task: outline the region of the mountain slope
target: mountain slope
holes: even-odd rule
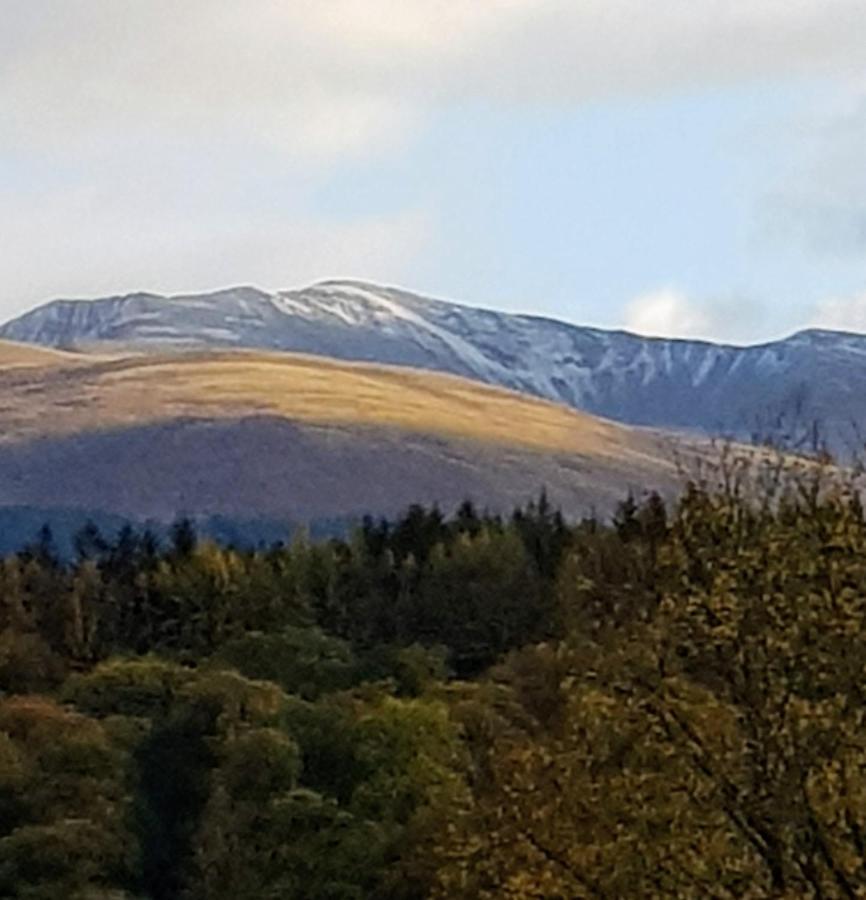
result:
[[[443,371],[533,394],[627,423],[749,435],[770,430],[783,441],[819,422],[824,435],[838,446],[854,436],[851,423],[866,423],[866,337],[821,331],[802,332],[782,341],[745,348],[694,341],[656,339],[571,325],[551,320],[476,309],[354,281],[331,281],[300,290],[269,294],[247,287],[200,295],[169,297],[141,293],[95,301],[54,301],[0,327],[0,337],[55,347],[102,347],[108,343],[123,349],[227,347],[254,347],[310,353],[342,359],[373,361]]]
[[[293,355],[243,351],[202,352],[57,363],[23,369],[3,365],[10,348],[0,343],[0,506],[84,508],[137,518],[171,518],[179,512],[299,521],[367,512],[393,513],[412,502],[438,502],[450,509],[467,496],[481,504],[505,510],[547,488],[553,500],[570,513],[609,508],[628,488],[671,487],[675,479],[668,440],[656,434],[611,423],[551,403],[452,376]]]
[[[93,355],[84,356],[81,354],[69,353],[58,350],[44,348],[30,344],[7,341],[0,341],[0,368],[7,370],[22,368],[32,368],[57,367],[93,363]]]

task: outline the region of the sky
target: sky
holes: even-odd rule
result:
[[[866,331],[866,4],[859,0],[391,0],[0,0],[0,320],[56,297],[92,297],[139,291],[183,293],[247,283],[275,291],[338,276],[377,281],[475,305],[657,335],[753,343],[811,327]]]

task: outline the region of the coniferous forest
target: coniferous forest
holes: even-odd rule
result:
[[[190,522],[178,521],[168,542],[129,528],[108,537],[92,526],[78,534],[75,560],[59,560],[48,532],[0,565],[0,894],[32,900],[134,898],[208,900],[421,900],[425,898],[846,898],[866,896],[866,517],[857,491],[808,473],[795,481],[748,478],[695,479],[667,506],[657,495],[624,499],[612,520],[565,522],[543,497],[506,517],[483,514],[467,503],[452,516],[415,506],[393,522],[365,519],[349,538],[241,551],[198,539]]]

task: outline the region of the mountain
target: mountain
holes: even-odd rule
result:
[[[64,560],[76,556],[75,537],[88,524],[96,525],[102,535],[114,538],[124,526],[132,525],[139,529],[147,528],[156,539],[164,544],[170,541],[173,522],[112,514],[84,507],[54,507],[0,506],[0,557],[5,557],[18,552],[38,542],[44,526],[49,525],[54,550]],[[287,543],[301,526],[314,540],[347,536],[358,517],[314,520],[298,525],[283,518],[271,520],[260,517],[252,518],[199,515],[192,518],[197,535],[228,546],[251,548],[271,546],[279,542]]]
[[[247,286],[207,294],[165,297],[152,294],[136,294],[91,301],[57,300],[34,310],[0,327],[0,338],[60,348],[121,348],[127,350],[245,347],[311,353],[340,359],[370,361],[442,371],[521,391],[626,423],[749,436],[757,432],[790,444],[797,437],[810,437],[813,424],[838,449],[856,437],[856,426],[866,423],[866,336],[807,330],[780,341],[742,348],[699,341],[647,338],[624,332],[582,327],[543,318],[477,309],[357,281],[326,281],[304,289],[269,294]]]
[[[15,364],[26,352],[20,346],[0,343],[0,507],[99,511],[102,515],[169,521],[179,514],[270,522],[310,522],[370,513],[392,515],[414,502],[439,503],[447,512],[468,497],[480,506],[506,511],[547,489],[552,501],[571,514],[610,510],[628,489],[671,489],[676,480],[669,439],[657,433],[611,423],[546,401],[458,377],[397,367],[335,361],[317,357],[258,351],[219,351],[96,357],[41,351],[41,364]]]

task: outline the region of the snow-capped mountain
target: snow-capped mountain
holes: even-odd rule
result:
[[[581,327],[553,320],[473,308],[357,281],[327,281],[303,289],[268,293],[247,286],[206,294],[167,297],[142,293],[91,301],[57,300],[36,309],[0,327],[0,338],[59,347],[87,347],[108,341],[139,348],[252,347],[304,352],[344,359],[372,361],[439,370],[523,391],[627,423],[775,437],[780,440],[811,437],[813,424],[837,450],[856,442],[861,425],[866,434],[866,336],[823,331],[804,331],[780,341],[742,348],[699,341],[646,338],[624,332]]]

